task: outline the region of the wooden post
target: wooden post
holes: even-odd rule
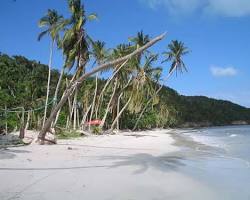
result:
[[[27,114],[27,118],[25,127],[25,131],[28,130],[30,121],[30,118],[32,111],[29,111]]]
[[[24,138],[25,134],[24,119],[25,116],[24,115],[25,111],[23,106],[22,111],[22,115],[20,129],[19,138],[22,139]]]
[[[8,132],[8,122],[7,111],[7,107],[5,104],[5,120],[6,118],[5,123],[5,129],[7,135]]]

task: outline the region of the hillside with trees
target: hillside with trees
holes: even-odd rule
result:
[[[11,57],[1,53],[0,58],[0,118],[1,116],[0,125],[2,133],[7,126],[9,131],[18,130],[22,125],[30,129],[39,129],[42,127],[44,111],[44,106],[46,102],[48,66],[40,63],[36,61],[32,61],[22,56],[15,56]],[[250,110],[228,101],[218,100],[200,96],[195,97],[179,95],[175,90],[164,86],[160,91],[157,98],[146,109],[138,123],[136,129],[143,129],[159,127],[172,127],[181,126],[188,122],[190,127],[195,124],[202,125],[228,125],[236,121],[250,121]],[[99,86],[103,88],[107,80],[99,77],[90,77],[84,81],[83,87],[79,89],[77,100],[77,107],[79,115],[77,118],[77,126],[81,126],[80,124],[84,117],[86,122],[90,119],[91,112],[84,116],[85,110],[90,110],[90,105],[93,100],[97,81]],[[124,129],[133,129],[137,120],[139,117],[143,106],[147,104],[148,100],[141,100],[144,101],[141,105],[132,104],[128,106],[122,114],[119,123],[119,128]],[[56,126],[62,129],[74,129],[74,120],[72,116],[70,107],[74,99],[69,99],[68,103],[61,110]],[[60,74],[58,70],[53,69],[51,72],[50,95],[48,101],[48,112],[50,112],[55,101],[54,96]],[[103,97],[102,107],[99,112],[103,116],[112,94],[112,87],[107,87],[107,92]],[[64,90],[67,86],[67,82],[72,78],[72,74],[64,74],[62,77],[62,82],[59,89],[58,98],[62,96]],[[110,111],[107,115],[106,121],[104,125],[104,129],[109,129],[114,119],[114,112]],[[155,82],[152,87],[160,88]],[[101,90],[98,90],[96,96],[100,96]],[[121,102],[122,107],[127,102]],[[116,104],[113,100],[110,104]],[[96,115],[94,111],[91,115]]]

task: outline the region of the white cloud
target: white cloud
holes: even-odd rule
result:
[[[210,70],[213,76],[220,77],[234,76],[237,75],[238,72],[237,71],[234,67],[221,67],[213,66],[209,68],[211,69]]]
[[[250,0],[139,0],[143,3],[146,4],[151,8],[156,9],[156,8],[164,6],[171,15],[186,14],[190,14],[194,12],[199,12],[211,15],[217,15],[229,17],[240,17],[250,15]]]
[[[185,14],[191,13],[197,9],[200,5],[201,1],[199,0],[141,0],[141,2],[143,2],[147,4],[150,8],[156,9],[156,8],[164,6],[171,14]]]
[[[240,17],[248,15],[250,15],[250,0],[209,0],[209,2],[206,8],[205,8],[208,13],[214,14],[221,15],[229,17]]]

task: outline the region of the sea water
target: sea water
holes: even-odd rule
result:
[[[195,155],[193,159],[191,155],[184,161],[186,165],[185,171],[209,186],[214,191],[216,199],[231,200],[237,199],[242,200],[250,200],[250,126],[228,126],[226,127],[222,127],[204,128],[186,131],[182,133],[196,142],[203,144],[205,145],[203,146],[195,144],[191,154]]]
[[[195,140],[213,147],[217,147],[222,149],[225,150],[225,156],[231,156],[237,159],[241,160],[245,160],[245,163],[250,163],[250,126],[229,126],[225,127],[220,127],[204,128],[195,130],[187,134]]]

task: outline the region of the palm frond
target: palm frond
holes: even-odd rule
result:
[[[39,34],[37,39],[39,40],[37,41],[40,41],[44,35],[45,37],[46,33],[47,35],[49,30],[44,30],[46,31],[43,31]]]
[[[88,15],[87,18],[89,21],[98,20],[98,15],[96,13],[92,13]]]

